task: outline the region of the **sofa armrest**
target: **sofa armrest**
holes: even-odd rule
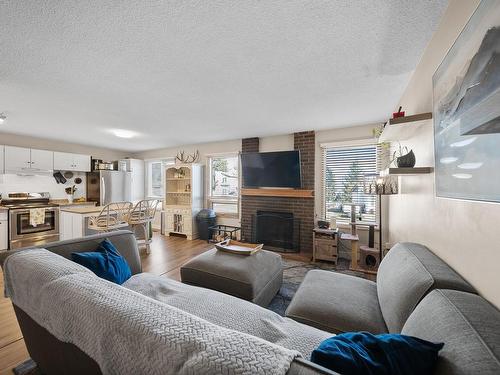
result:
[[[339,375],[339,374],[326,368],[309,361],[302,358],[295,358],[291,365],[289,371],[288,369],[287,375]]]

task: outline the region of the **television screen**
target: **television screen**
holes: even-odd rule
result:
[[[283,152],[241,153],[242,178],[243,178],[242,184],[244,188],[266,187],[273,188],[300,188],[301,184],[300,151],[285,151]]]

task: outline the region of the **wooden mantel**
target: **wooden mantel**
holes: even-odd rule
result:
[[[286,189],[264,188],[257,189],[249,188],[241,188],[241,195],[246,196],[257,196],[280,197],[307,198],[314,198],[314,190],[302,189]]]

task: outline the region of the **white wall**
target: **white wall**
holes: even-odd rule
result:
[[[82,178],[82,183],[76,186],[77,189],[74,196],[75,198],[84,197],[86,196],[86,173],[81,173],[73,172],[74,176],[68,180],[66,184],[57,184],[52,175],[46,176],[20,176],[13,174],[0,175],[0,194],[5,197],[8,192],[49,192],[52,199],[66,199],[67,197],[64,189],[73,185],[73,182],[76,177]]]
[[[478,289],[481,294],[500,309],[500,273],[498,269],[497,260],[500,254],[498,227],[500,220],[500,205],[497,204],[435,198],[434,174],[400,178],[402,193],[390,198],[390,242],[403,241],[413,241],[422,243],[428,246]],[[432,111],[432,75],[461,31],[478,4],[480,0],[452,0],[436,33],[427,48],[400,102],[409,114]],[[433,142],[433,132],[432,125],[428,125],[416,136],[404,143],[414,150],[417,158],[417,165],[434,165]]]

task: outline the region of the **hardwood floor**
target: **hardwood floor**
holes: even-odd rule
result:
[[[183,237],[168,237],[155,233],[153,237],[153,242],[151,246],[151,254],[147,255],[141,252],[141,259],[144,272],[149,272],[157,275],[161,275],[178,280],[180,280],[180,267],[191,258],[214,247],[205,241],[199,240],[188,241]],[[2,293],[0,300],[0,375],[9,374],[13,374],[12,369],[19,364],[29,358],[19,326],[9,299],[4,298]],[[3,274],[0,270],[0,290],[3,290]]]

